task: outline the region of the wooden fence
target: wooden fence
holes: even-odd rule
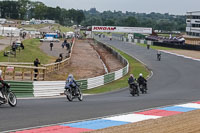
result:
[[[42,65],[40,66],[42,67],[37,67],[33,66],[33,63],[27,63],[9,62],[0,62],[0,68],[3,72],[2,75],[4,80],[45,80],[46,74],[57,71],[64,68],[67,64],[68,65],[72,54],[74,45],[75,43],[75,39],[73,39],[72,42],[71,52],[70,53],[69,58],[67,58],[60,62]],[[38,72],[35,72],[36,68]],[[37,75],[35,78],[35,74]]]

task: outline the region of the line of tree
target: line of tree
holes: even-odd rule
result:
[[[109,11],[100,12],[95,9],[96,8],[92,8],[88,11],[84,11],[85,17],[86,18],[81,24],[85,26],[95,25],[106,26],[119,26],[138,27],[150,27],[154,29],[166,31],[185,31],[186,23],[186,16],[180,15],[171,15],[167,13],[164,14],[158,13],[153,12],[148,14],[144,13],[127,12],[123,13],[122,11],[113,11],[115,12]]]
[[[78,10],[72,9],[67,10],[58,6],[55,8],[46,6],[44,3],[40,2],[33,2],[29,0],[21,0],[15,1],[3,0],[5,1],[0,1],[0,17],[2,18],[19,19],[24,20],[28,20],[32,18],[39,19],[48,19],[55,20],[59,23],[63,25],[65,25],[80,24],[85,18],[85,16],[82,10]]]
[[[5,1],[0,1],[0,17],[3,18],[19,19],[24,20],[28,20],[32,18],[39,19],[49,19],[54,20],[59,23],[63,25],[70,26],[74,24],[86,26],[98,25],[101,26],[117,26],[140,27],[151,27],[154,29],[168,31],[185,31],[186,23],[185,24],[186,17],[182,15],[171,15],[167,13],[163,14],[159,13],[155,13],[153,12],[149,14],[144,13],[128,12],[123,13],[122,11],[108,11],[100,12],[95,9],[97,8],[91,8],[91,9],[87,11],[71,9],[67,10],[58,6],[55,8],[46,6],[44,3],[40,2],[33,2],[29,0],[21,0],[15,1],[3,0]]]

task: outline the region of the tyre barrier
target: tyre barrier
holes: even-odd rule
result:
[[[122,41],[127,42],[139,43],[152,45],[155,43],[152,41],[141,39],[129,39],[131,38],[121,37],[114,36],[111,38]]]
[[[54,96],[58,96],[62,94],[63,94],[64,91],[65,81],[41,81],[25,82],[9,81],[7,82],[11,83],[11,90],[19,97],[37,97]],[[124,76],[128,73],[129,69],[129,64],[127,60],[117,52],[113,49],[105,44],[102,43],[97,41],[97,43],[101,45],[113,54],[120,62],[124,64],[125,67],[117,71],[113,72],[103,75],[91,78],[79,80],[77,82],[82,85],[80,87],[82,90],[95,88],[109,83],[115,80],[117,80]]]

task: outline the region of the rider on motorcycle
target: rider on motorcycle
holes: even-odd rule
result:
[[[67,80],[66,78],[66,83],[65,88],[71,88],[76,91],[75,92],[77,91],[77,84],[75,80],[74,79],[73,75],[71,74],[69,74]]]
[[[130,76],[128,80],[128,85],[129,83],[130,88],[136,87],[137,89],[137,84],[135,83],[136,79],[134,78],[133,74],[130,74]]]
[[[146,84],[147,80],[143,77],[143,74],[141,72],[139,75],[139,79],[138,77],[137,81],[140,87],[140,85],[143,85],[147,90],[147,82]]]
[[[1,97],[0,95],[0,102],[4,102],[5,100],[6,99],[2,97],[3,95],[2,90],[3,88],[3,86],[7,86],[8,84],[5,82],[3,80],[1,76],[2,74],[2,70],[0,70],[0,84],[1,82],[0,92],[2,95]]]
[[[158,49],[157,54],[157,58],[159,61],[161,57],[161,53]]]

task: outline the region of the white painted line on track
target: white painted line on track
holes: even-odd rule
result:
[[[200,104],[194,103],[189,103],[185,104],[175,105],[178,106],[182,107],[195,108],[200,109]]]
[[[162,52],[169,54],[174,55],[188,59],[195,60],[196,61],[200,61],[200,59],[195,58],[183,55],[171,52],[164,50],[159,50]]]
[[[127,122],[131,122],[132,123],[141,121],[151,119],[156,119],[162,117],[160,116],[154,116],[150,115],[136,114],[126,114],[128,115],[123,115],[111,117],[105,118],[107,120],[120,121]]]

